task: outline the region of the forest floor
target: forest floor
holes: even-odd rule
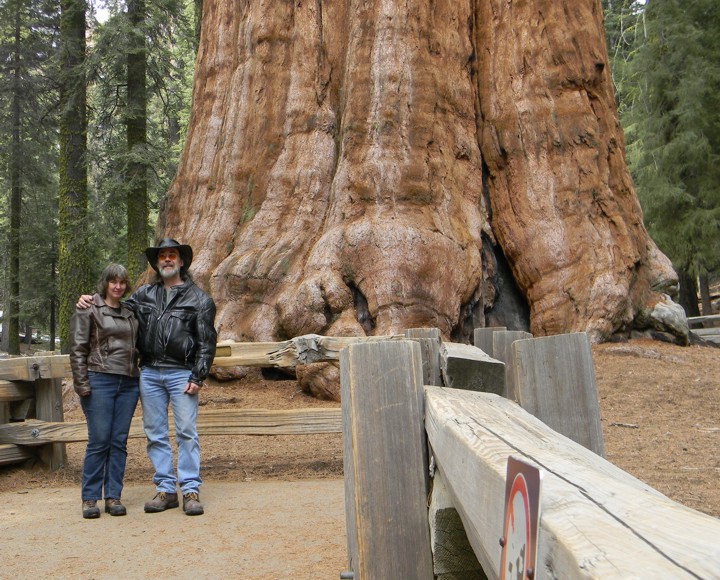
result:
[[[26,466],[0,468],[0,554],[13,556],[10,573],[7,557],[0,556],[7,577],[45,576],[66,577],[206,577],[224,575],[249,578],[337,578],[345,563],[345,525],[343,511],[341,434],[295,436],[210,436],[202,438],[202,496],[207,508],[205,516],[187,519],[179,510],[153,515],[142,513],[142,504],[153,495],[151,467],[141,439],[130,440],[125,496],[130,514],[125,518],[102,517],[95,526],[80,518],[79,482],[85,443],[67,444],[68,466],[54,474]],[[720,518],[720,350],[710,347],[681,347],[651,340],[633,340],[626,343],[609,343],[592,346],[607,459],[677,502]],[[241,380],[210,383],[201,393],[202,408],[244,408],[285,409],[315,407],[338,407],[340,403],[316,400],[301,391],[295,380],[280,375],[270,378],[255,369]],[[71,399],[67,401],[65,413],[66,421],[83,420],[82,413]],[[57,557],[42,559],[30,547],[46,547],[54,544]],[[159,555],[164,568],[157,569]]]

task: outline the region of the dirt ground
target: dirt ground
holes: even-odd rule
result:
[[[250,578],[337,578],[345,563],[341,434],[324,435],[207,437],[201,438],[204,486],[202,492],[208,513],[200,518],[186,518],[178,509],[172,514],[143,515],[141,504],[152,496],[152,471],[141,439],[130,440],[125,498],[131,513],[125,518],[100,517],[101,537],[91,536],[92,554],[58,555],[55,577],[183,577],[183,573],[197,577],[226,575]],[[696,346],[680,347],[648,339],[592,346],[607,459],[678,502],[716,517],[720,517],[720,356],[720,349]],[[47,569],[6,538],[16,538],[22,547],[30,541],[26,527],[44,541],[54,537],[61,547],[64,532],[84,537],[90,524],[79,517],[79,483],[84,444],[67,444],[68,465],[55,474],[27,466],[0,468],[0,515],[0,562],[9,554],[18,567],[11,576],[46,576]],[[226,382],[211,381],[200,395],[203,408],[263,408],[338,407],[339,403],[317,400],[301,392],[295,380],[276,373],[270,375],[254,370],[241,380]],[[133,562],[146,553],[148,567],[120,568],[107,567],[93,572],[86,559],[102,560],[108,540],[127,540]],[[177,553],[179,560],[167,569],[153,569],[158,554],[149,548],[144,533],[150,518],[165,518],[167,535],[158,546],[167,557]],[[65,420],[82,420],[82,412],[69,401]],[[203,550],[190,568],[177,563],[194,550]],[[71,517],[57,518],[58,510],[73,513]],[[282,531],[270,535],[272,526],[285,526]],[[210,561],[226,567],[207,568]],[[47,529],[56,520],[61,529]],[[278,538],[283,532],[294,540]],[[225,525],[229,513],[236,518]]]

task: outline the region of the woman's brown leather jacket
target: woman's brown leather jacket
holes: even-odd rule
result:
[[[106,304],[100,295],[94,294],[94,305],[86,309],[77,309],[71,318],[70,329],[70,359],[75,391],[80,395],[90,394],[90,385],[87,371],[118,374],[130,376],[139,376],[137,344],[138,323],[132,311],[122,304],[119,313]]]

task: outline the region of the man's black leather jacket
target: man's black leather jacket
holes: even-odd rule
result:
[[[190,381],[201,385],[207,376],[215,355],[217,336],[214,323],[216,309],[213,300],[188,278],[181,285],[173,286],[166,300],[166,291],[161,281],[139,287],[124,304],[133,310],[139,323],[138,344],[141,358],[139,366],[178,367],[192,370]]]

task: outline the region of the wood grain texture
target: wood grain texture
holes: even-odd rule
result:
[[[283,342],[244,342],[224,341],[218,344],[220,355],[216,354],[213,365],[219,367],[246,366],[254,366],[288,368],[293,368],[301,364],[308,364],[327,361],[338,361],[340,357],[340,351],[346,346],[360,342],[372,342],[404,339],[403,335],[360,337],[341,337],[312,335],[302,335]]]
[[[0,402],[14,402],[32,398],[35,396],[35,389],[32,382],[22,381],[10,381],[0,380]]]
[[[198,431],[201,436],[226,435],[299,435],[319,433],[338,433],[342,431],[340,409],[324,408],[311,408],[288,410],[232,409],[204,410],[199,413],[197,421]],[[85,422],[66,422],[58,423],[31,420],[20,423],[0,424],[0,443],[11,443],[27,445],[37,445],[50,443],[87,441],[87,426]],[[129,437],[134,438],[145,437],[141,417],[135,417],[132,422]],[[170,414],[170,424],[172,424],[172,414]]]
[[[459,515],[454,506],[441,469],[436,466],[432,481],[432,489],[428,513],[429,518],[434,570],[437,580],[480,580],[486,577],[475,555],[469,542]]]
[[[54,378],[63,378],[70,373],[69,355],[47,355],[45,356],[23,357],[13,357],[0,359],[0,379],[4,380],[19,381],[32,381],[41,378],[49,379]]]
[[[433,573],[426,505],[427,491],[427,455],[422,418],[423,414],[422,365],[419,344],[411,341],[351,345],[342,352],[341,366],[345,491],[349,565],[358,580],[393,578],[433,579]]]
[[[62,380],[58,378],[40,378],[35,381],[35,402],[36,416],[40,421],[55,422],[63,422]],[[64,443],[50,443],[39,450],[39,455],[42,461],[52,470],[62,468],[66,461],[66,451]],[[49,370],[54,368],[52,362],[47,360],[56,357],[43,357],[44,368]]]
[[[443,384],[450,388],[464,389],[501,394],[505,392],[505,364],[493,358],[478,348],[470,345],[447,342],[443,342],[440,347],[440,362]]]
[[[563,578],[714,578],[720,568],[720,550],[716,539],[720,536],[720,521],[674,502],[590,451],[554,431],[514,403],[497,395],[426,387],[426,428],[436,462],[442,470],[454,504],[460,514],[470,542],[488,577],[497,578],[501,552],[498,541],[502,533],[507,458],[512,455],[539,467],[543,473],[538,558],[538,577]]]
[[[440,355],[441,337],[439,329],[433,328],[418,328],[406,330],[404,336],[417,342],[420,344],[423,370],[423,384],[427,385],[442,386],[442,378],[440,364]]]
[[[22,462],[33,457],[33,453],[28,449],[12,444],[0,444],[0,465],[5,465]]]
[[[604,456],[604,444],[600,418],[600,411],[589,337],[586,333],[569,334],[514,341],[511,345],[515,392],[516,398],[523,408],[553,429],[599,454]]]
[[[524,331],[509,331],[505,330],[493,333],[492,337],[493,345],[492,349],[494,358],[505,363],[505,389],[504,396],[511,400],[517,401],[515,383],[515,373],[513,368],[513,364],[511,346],[514,341],[519,340],[532,338],[532,334]]]
[[[489,356],[494,357],[493,346],[493,336],[495,332],[507,330],[505,326],[501,326],[493,327],[475,328],[473,334],[473,345],[478,348],[479,348]]]

